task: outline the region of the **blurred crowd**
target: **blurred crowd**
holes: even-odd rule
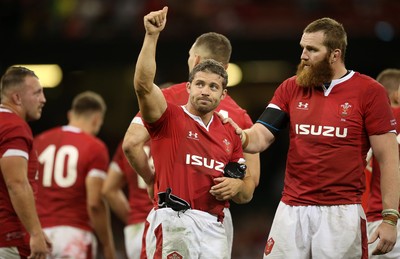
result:
[[[170,26],[165,37],[183,37],[189,35],[196,35],[201,32],[213,30],[238,38],[295,38],[301,29],[308,21],[317,17],[326,16],[334,17],[342,21],[351,36],[378,36],[385,40],[390,40],[394,32],[400,29],[396,14],[400,11],[400,2],[395,0],[290,0],[286,1],[270,0],[266,1],[254,0],[188,0],[184,1],[128,0],[22,0],[18,1],[4,0],[0,4],[0,29],[9,37],[26,40],[49,40],[58,38],[75,41],[80,40],[111,40],[117,38],[140,38],[141,34],[135,33],[141,30],[142,16],[165,5],[171,6]]]

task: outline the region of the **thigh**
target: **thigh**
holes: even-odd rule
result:
[[[0,259],[23,259],[27,258],[30,254],[30,251],[28,247],[19,247],[13,246],[15,247],[0,247]]]
[[[78,228],[67,226],[60,226],[58,227],[45,228],[44,230],[47,235],[52,243],[52,256],[56,258],[88,259],[96,258],[97,242],[94,236],[91,232],[83,230]]]
[[[133,224],[129,225],[124,228],[125,246],[127,255],[129,259],[140,259],[140,255],[142,246],[142,241],[145,223],[141,222],[142,223]]]
[[[233,225],[232,215],[231,214],[229,208],[225,208],[224,211],[224,217],[223,224],[225,228],[226,235],[228,244],[228,248],[231,254],[232,249],[234,232]]]
[[[311,246],[310,237],[310,229],[309,220],[307,216],[309,212],[309,206],[290,206],[280,202],[276,211],[266,244],[264,252],[264,258],[274,258],[278,259],[285,258],[292,258],[301,259],[310,258],[311,255],[310,250]]]
[[[208,213],[196,210],[188,210],[185,212],[177,212],[167,208],[164,209],[152,210],[147,217],[148,226],[145,235],[145,247],[147,257],[151,258],[155,257],[170,258],[178,257],[187,258],[229,258],[228,246],[223,224],[217,221],[217,217],[213,216]]]
[[[162,209],[152,210],[149,214],[147,218],[148,229],[146,229],[145,240],[145,251],[148,258],[193,258],[198,258],[199,247],[198,243],[191,246],[193,237],[193,233],[190,228],[187,227],[186,220],[184,219],[188,212],[180,212],[178,217],[178,213],[169,208],[164,208]]]
[[[216,217],[204,212],[194,210],[193,212],[195,215],[194,220],[195,224],[193,225],[197,227],[193,228],[197,238],[193,240],[200,243],[200,254],[199,258],[203,259],[216,258],[227,259],[231,258],[231,252],[225,227],[222,223],[218,221]]]
[[[352,259],[367,258],[368,254],[367,247],[367,242],[366,219],[365,214],[360,204],[353,204],[349,205],[327,206],[319,206],[320,212],[318,218],[320,222],[316,227],[317,231],[314,233],[312,241],[312,249],[313,255],[317,258],[343,258]]]

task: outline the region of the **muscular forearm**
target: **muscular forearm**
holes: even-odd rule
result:
[[[399,170],[398,166],[393,166],[396,164],[392,162],[393,163],[380,163],[381,175],[381,185],[382,203],[383,209],[398,209],[399,203],[399,192],[400,188],[399,183]]]
[[[149,162],[149,159],[143,148],[144,147],[136,147],[134,152],[132,152],[127,155],[127,160],[128,158],[129,162],[134,169],[143,179],[147,185],[149,185],[153,184],[154,178],[154,171]]]
[[[145,144],[150,140],[150,136],[148,132],[144,126],[135,123],[131,123],[125,135],[123,142],[123,150],[126,157],[128,161],[132,167],[144,180],[146,184],[151,185],[154,179],[154,167],[152,161],[150,158],[150,152],[146,154],[145,148]],[[151,149],[147,148],[148,152]]]
[[[258,153],[263,151],[266,149],[274,142],[275,138],[273,134],[265,127],[262,125],[258,123],[256,123],[249,129],[244,130],[245,135],[243,133],[242,138],[243,150],[248,153]]]
[[[163,10],[152,12],[144,17],[144,23],[146,31],[145,37],[143,43],[136,65],[134,77],[134,86],[140,110],[144,121],[150,123],[154,122],[160,118],[167,108],[167,103],[160,89],[154,84],[154,80],[156,71],[156,62],[155,58],[156,54],[156,47],[160,32],[163,30],[166,23],[166,16],[168,9],[166,6]]]
[[[14,209],[20,220],[30,235],[36,235],[42,232],[41,226],[38,218],[32,189],[28,181],[17,182],[11,183],[7,185],[10,198]]]
[[[156,47],[157,43],[160,33],[164,28],[166,23],[166,18],[168,10],[168,7],[165,7],[161,10],[150,13],[144,17],[144,26],[146,31],[144,41],[137,61],[135,74],[134,79],[135,90],[139,97],[140,102],[140,96],[145,95],[151,91],[154,80],[156,69],[156,62],[155,58],[156,54]]]
[[[105,196],[112,210],[117,216],[124,224],[127,224],[130,209],[128,201],[125,196],[121,189],[116,191],[110,192],[105,194]]]
[[[113,239],[110,222],[110,216],[106,205],[103,201],[99,206],[89,208],[89,216],[94,230],[102,246],[103,252],[104,250],[104,255],[106,259],[112,259],[116,258],[115,255],[115,251]]]
[[[259,153],[252,154],[248,153],[245,153],[243,154],[246,161],[247,169],[250,173],[251,171],[251,178],[253,179],[255,187],[257,187],[259,183],[260,175],[260,162]]]
[[[240,204],[247,203],[252,199],[255,188],[257,187],[259,183],[260,173],[260,166],[259,153],[253,154],[248,153],[244,153],[244,157],[246,161],[247,169],[246,177],[243,180],[243,185],[241,191],[231,199],[236,203]]]
[[[214,178],[214,184],[210,189],[210,194],[214,196],[216,199],[221,201],[226,200],[232,200],[237,203],[246,203],[250,201],[252,197],[254,190],[254,181],[247,175],[243,180],[226,177],[222,177]]]
[[[255,186],[254,181],[250,175],[247,175],[243,180],[243,183],[241,189],[232,199],[235,203],[240,204],[242,204],[250,202],[253,197],[254,189],[255,191]],[[249,170],[248,173],[249,174]]]
[[[386,133],[386,134],[370,136],[370,141],[373,152],[377,160],[380,167],[381,173],[381,185],[382,203],[383,209],[398,209],[399,199],[400,182],[399,175],[399,152],[395,134],[391,133]]]
[[[157,41],[160,33],[152,34],[146,33],[141,51],[137,60],[134,78],[134,85],[136,93],[140,96],[142,96],[150,92],[152,89],[156,71],[156,63],[155,58]]]

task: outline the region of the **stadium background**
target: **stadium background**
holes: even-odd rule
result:
[[[230,38],[233,48],[231,62],[238,64],[243,70],[243,81],[236,86],[229,88],[229,93],[250,115],[254,121],[261,114],[276,88],[282,80],[294,74],[301,54],[299,43],[303,28],[313,20],[327,15],[342,22],[348,34],[348,49],[346,55],[347,68],[375,77],[382,70],[389,67],[400,68],[400,1],[396,0],[192,0],[177,1],[135,0],[1,0],[0,5],[0,70],[2,75],[9,66],[16,64],[57,64],[62,68],[63,76],[61,83],[55,88],[45,88],[47,102],[41,120],[31,123],[34,135],[48,128],[66,123],[66,113],[74,96],[83,90],[94,90],[105,98],[108,108],[104,124],[99,137],[105,141],[112,155],[138,108],[132,85],[132,76],[135,63],[144,36],[143,15],[169,5],[167,28],[161,34],[157,52],[157,74],[156,83],[187,81],[187,63],[188,51],[197,36],[204,32],[215,31],[224,34]],[[285,133],[269,149],[261,154],[261,179],[252,201],[245,205],[232,205],[235,233],[233,258],[260,258],[282,189],[287,143]],[[114,234],[118,249],[123,251],[122,224],[113,216]]]

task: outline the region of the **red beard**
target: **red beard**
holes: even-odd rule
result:
[[[304,61],[303,61],[298,65],[296,75],[297,75],[296,82],[299,86],[306,88],[309,87],[309,88],[321,86],[325,83],[327,83],[331,81],[333,77],[333,71],[330,65],[329,61],[329,57],[327,57],[321,61],[309,66],[306,69]]]

